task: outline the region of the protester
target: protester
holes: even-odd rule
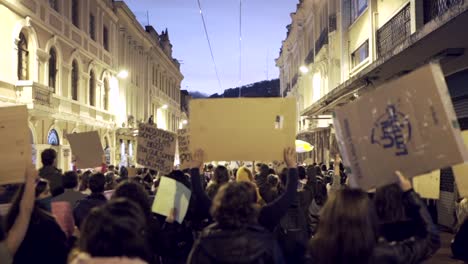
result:
[[[258,221],[260,225],[271,231],[278,225],[280,220],[286,213],[293,200],[296,191],[298,180],[296,167],[296,154],[294,149],[289,148],[284,151],[285,161],[289,169],[288,172],[288,178],[285,192],[273,202],[266,205],[261,208]],[[202,181],[200,175],[200,168],[202,163],[203,165],[204,154],[203,150],[197,150],[193,156],[193,161],[197,167],[191,169],[192,189],[193,194],[196,198],[199,210],[198,213],[206,218],[210,217],[210,209],[212,202],[206,195],[202,187]],[[249,170],[241,167],[237,172],[237,180],[246,178],[245,180],[252,183],[253,179],[249,173]]]
[[[54,197],[60,194],[64,191],[62,184],[62,174],[60,170],[56,168],[57,158],[57,152],[53,149],[45,149],[41,154],[41,159],[43,166],[39,171],[39,176],[49,181],[50,186],[52,194]]]
[[[134,263],[150,263],[152,258],[149,247],[144,235],[147,225],[146,217],[140,206],[133,202],[124,198],[120,198],[111,201],[101,207],[93,208],[84,222],[81,229],[81,236],[79,240],[79,250],[82,252],[73,258],[72,264],[111,263],[127,264]]]
[[[404,199],[407,211],[412,213],[411,217],[425,229],[424,235],[418,236],[413,239],[396,242],[378,241],[378,226],[376,212],[369,199],[367,193],[357,189],[344,189],[333,192],[323,209],[317,233],[310,243],[311,257],[310,263],[338,263],[419,263],[428,258],[440,247],[440,238],[437,228],[434,224],[425,206],[419,197],[412,189],[410,181],[397,172],[400,187],[404,193]]]
[[[214,171],[214,172],[213,176],[206,189],[207,196],[211,199],[213,199],[220,187],[225,184],[229,182],[229,173],[226,167],[221,165],[218,165]]]
[[[76,190],[76,189],[78,185],[78,177],[76,172],[72,171],[69,171],[64,174],[63,179],[63,186],[65,190],[64,193],[61,194],[53,198],[52,201],[55,202],[63,201],[67,202],[73,207],[76,203],[78,201],[86,197],[86,195]]]
[[[50,188],[47,180],[43,179],[37,183],[35,190],[35,200],[26,234],[14,257],[13,263],[30,263],[34,260],[44,261],[47,263],[61,264],[66,263],[67,256],[69,251],[69,247],[67,243],[67,239],[65,234],[55,220],[51,213],[50,208],[51,197]],[[17,219],[23,219],[23,224],[28,221],[24,218],[27,213],[23,212],[31,209],[26,209],[22,197],[29,194],[30,183],[26,183],[26,187],[21,187],[12,203],[12,206],[7,216],[6,223],[6,230],[8,234],[12,231],[16,232]]]
[[[257,164],[259,173],[255,175],[255,183],[259,190],[260,195],[263,200],[265,200],[266,193],[268,190],[269,186],[267,183],[269,173],[269,169],[268,165],[264,164]]]
[[[98,173],[91,176],[89,180],[89,187],[91,191],[91,194],[85,198],[77,202],[73,211],[74,220],[77,227],[80,228],[83,221],[90,212],[92,208],[97,207],[104,204],[107,200],[104,195],[105,187],[105,177],[102,173]]]
[[[341,157],[338,155],[336,155],[336,157],[333,168],[333,173],[329,172],[329,175],[333,175],[331,177],[331,182],[327,184],[327,188],[328,192],[331,192],[339,190],[343,187],[341,179],[341,172],[340,168],[341,162]]]
[[[279,195],[278,184],[279,186],[279,181],[277,176],[275,175],[270,174],[267,178],[266,185],[263,189],[263,193],[262,198],[266,203],[270,203],[274,201]]]
[[[220,190],[215,197],[211,211],[215,223],[205,229],[193,247],[192,251],[187,262],[191,264],[230,263],[284,263],[278,244],[270,233],[262,227],[257,224],[258,209],[255,186],[250,182],[232,182],[222,186]]]
[[[454,258],[462,260],[465,262],[468,262],[468,218],[466,218],[463,222],[455,236],[453,241],[452,242],[451,247]]]
[[[13,257],[22,243],[26,235],[30,222],[32,211],[33,211],[35,195],[35,181],[38,175],[38,173],[31,164],[27,169],[25,173],[25,185],[21,187],[22,194],[17,206],[19,207],[13,209],[18,211],[16,217],[11,216],[10,222],[12,222],[9,232],[4,232],[2,225],[4,221],[0,221],[0,263],[9,264],[13,262]]]
[[[79,187],[79,191],[87,195],[91,194],[91,190],[89,188],[89,180],[92,174],[93,173],[89,170],[86,170],[81,176]]]

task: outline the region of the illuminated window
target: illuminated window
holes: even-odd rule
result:
[[[48,144],[53,146],[57,146],[60,145],[59,137],[57,131],[55,129],[51,129],[48,135]]]
[[[78,64],[75,59],[72,63],[72,68],[71,87],[71,91],[72,99],[76,101],[78,100],[78,96],[79,78],[79,71]]]
[[[18,53],[18,62],[17,69],[18,79],[21,80],[27,80],[28,78],[28,63],[29,57],[28,44],[25,35],[22,33],[20,33],[19,38],[18,47],[17,45]]]
[[[363,44],[351,54],[352,67],[354,68],[355,67],[365,60],[369,55],[369,49],[368,40]]]
[[[354,21],[364,12],[368,5],[368,0],[351,0],[351,21]]]

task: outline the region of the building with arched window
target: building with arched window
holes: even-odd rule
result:
[[[22,1],[0,0],[0,15],[2,22],[0,33],[4,38],[0,43],[0,107],[15,104],[27,105],[30,115],[29,119],[35,154],[39,157],[42,150],[52,147],[58,152],[58,167],[68,171],[73,156],[67,140],[67,134],[77,132],[98,131],[109,163],[119,164],[122,156],[130,155],[127,161],[135,160],[136,146],[136,135],[135,130],[139,122],[146,122],[150,116],[159,117],[155,121],[162,128],[175,131],[180,118],[180,108],[179,89],[182,76],[178,62],[172,56],[172,48],[167,30],[158,34],[152,27],[145,28],[141,27],[133,14],[123,1],[92,0]],[[128,72],[128,78],[118,77],[121,70]],[[150,67],[154,67],[154,71],[149,72]]]

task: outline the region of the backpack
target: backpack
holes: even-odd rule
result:
[[[293,205],[288,209],[287,214],[283,216],[275,230],[275,234],[282,250],[284,256],[287,263],[300,263],[305,253],[306,245],[308,240],[308,236],[307,221],[303,210],[297,205]]]

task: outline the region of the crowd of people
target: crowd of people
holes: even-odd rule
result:
[[[284,153],[284,168],[273,168],[268,164],[259,164],[252,169],[244,166],[231,170],[223,166],[204,165],[204,153],[201,149],[194,153],[190,170],[173,170],[168,176],[192,190],[188,211],[182,223],[176,221],[179,212],[174,207],[168,216],[153,213],[151,207],[161,179],[160,173],[147,169],[138,169],[137,176],[128,177],[128,168],[103,165],[100,169],[81,171],[76,169],[63,173],[56,166],[56,152],[49,148],[40,155],[43,166],[38,172],[31,166],[25,171],[25,184],[4,187],[0,193],[0,200],[9,204],[9,209],[0,226],[0,263],[72,263],[76,264],[111,263],[207,264],[212,263],[303,263],[307,264],[350,263],[419,263],[431,257],[440,247],[440,234],[423,201],[412,188],[411,181],[399,172],[395,172],[395,184],[382,187],[371,192],[350,188],[339,155],[329,167],[321,163],[298,167],[295,149],[286,149]],[[458,208],[459,222],[452,246],[453,256],[468,262],[468,202],[464,198]]]

